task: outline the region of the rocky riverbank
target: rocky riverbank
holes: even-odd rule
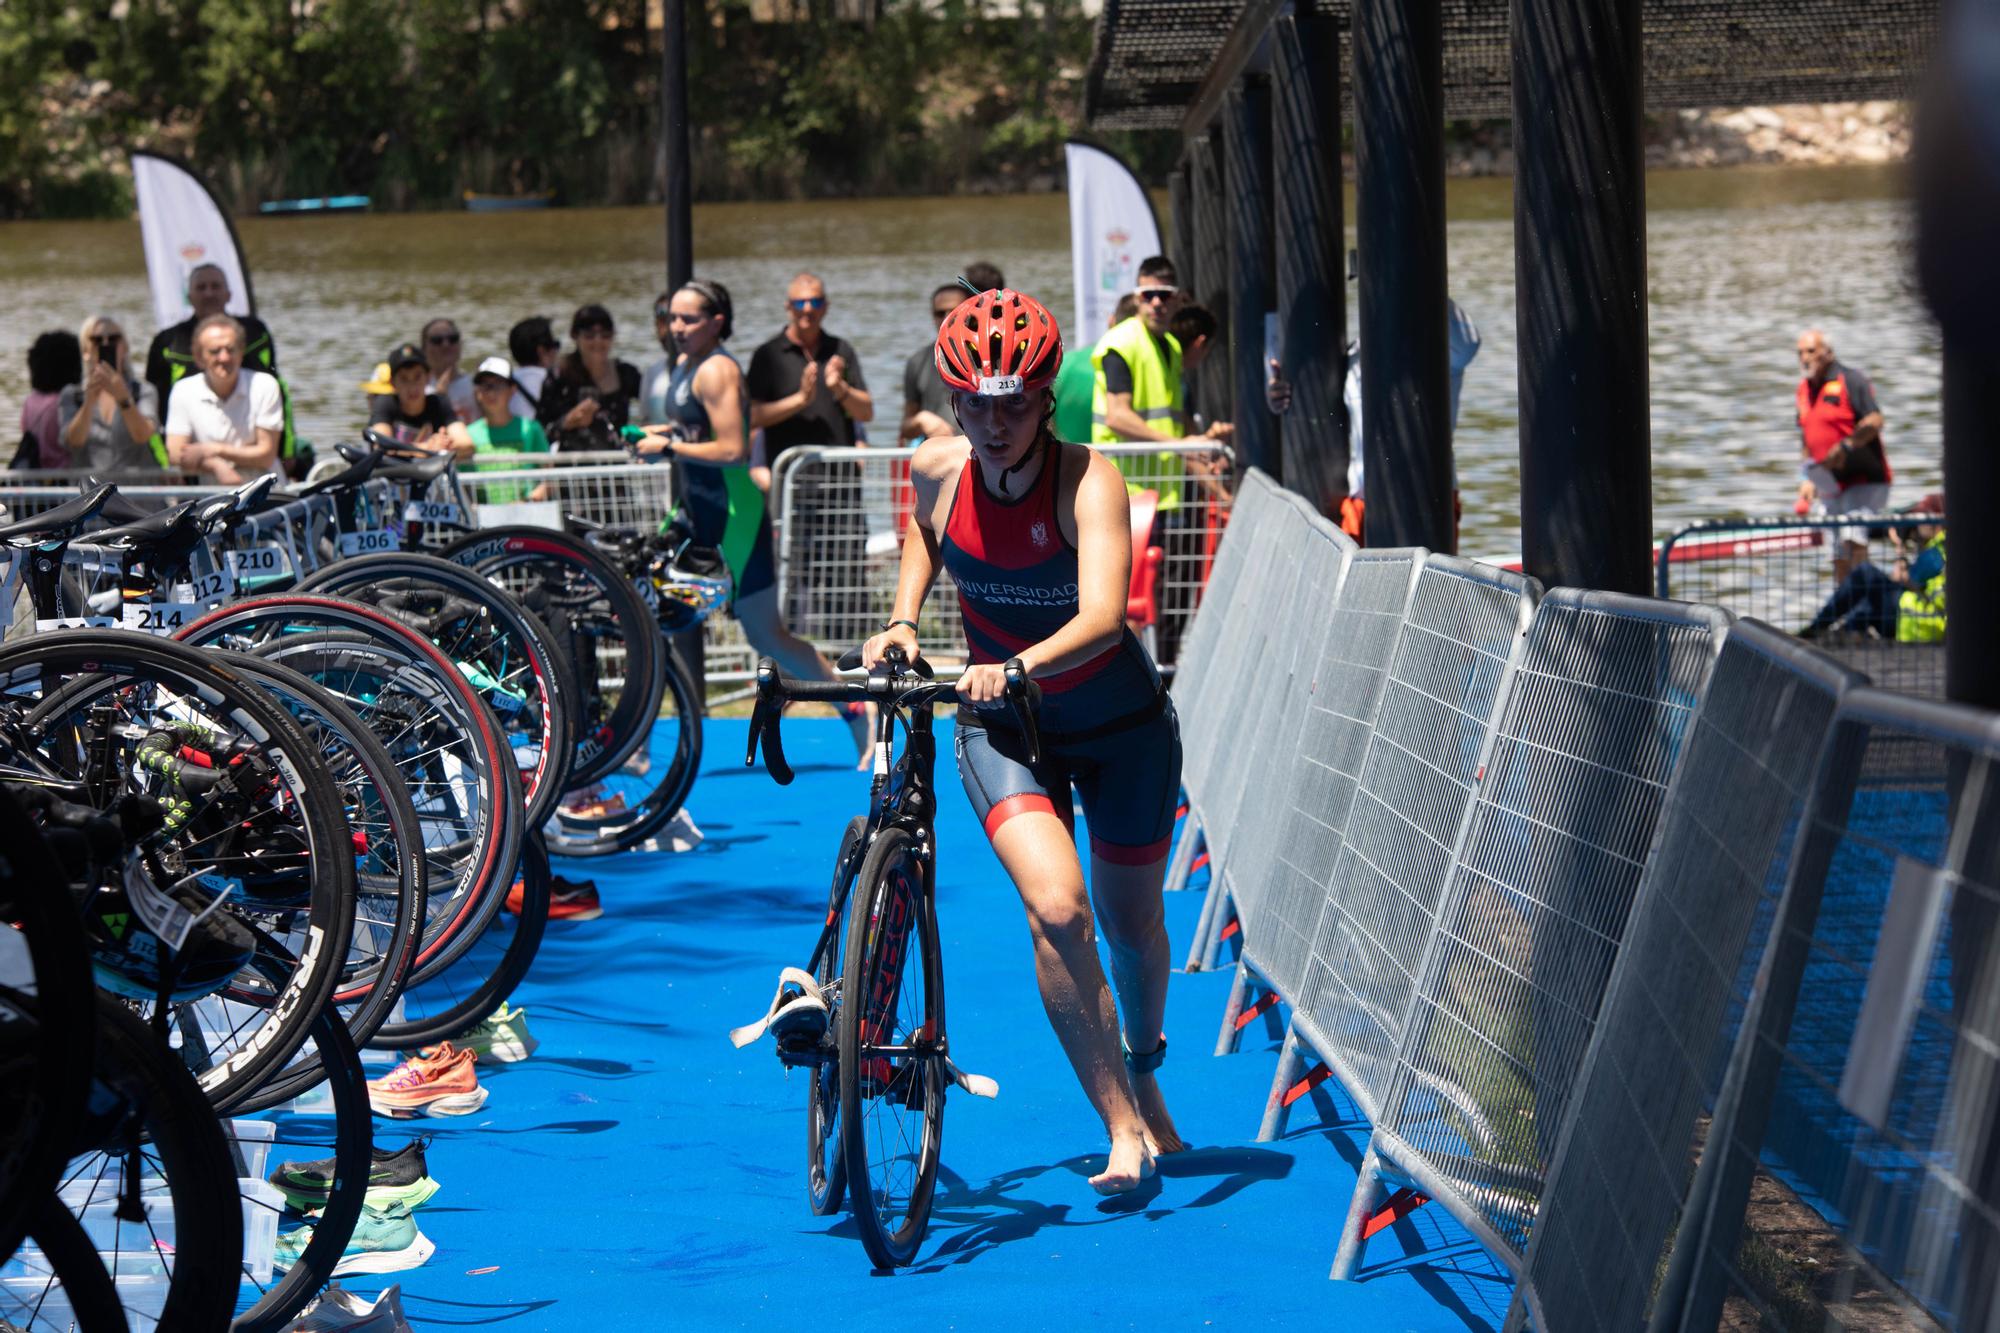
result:
[[[1911,145],[1911,107],[1901,101],[1875,101],[1682,111],[1648,118],[1645,150],[1649,168],[1696,168],[1762,164],[1825,165],[1877,165],[1905,160]],[[1466,128],[1448,147],[1448,171],[1455,176],[1512,175],[1511,126],[1503,121]]]

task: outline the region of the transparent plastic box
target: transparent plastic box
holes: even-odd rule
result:
[[[271,1283],[274,1267],[274,1249],[285,1201],[281,1192],[260,1178],[239,1180],[243,1203],[244,1255],[243,1266],[245,1277],[262,1287]]]
[[[227,1122],[227,1131],[240,1161],[239,1174],[245,1178],[263,1180],[267,1173],[267,1164],[277,1127],[270,1121],[237,1119]]]

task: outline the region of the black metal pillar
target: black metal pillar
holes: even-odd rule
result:
[[[1341,175],[1340,51],[1337,20],[1303,13],[1281,16],[1273,27],[1272,68],[1274,106],[1273,152],[1276,290],[1284,374],[1294,390],[1291,407],[1281,424],[1282,474],[1288,486],[1334,517],[1345,494],[1349,447],[1347,414],[1342,395],[1345,372],[1346,303]]]
[[[684,0],[663,0],[662,19],[661,135],[664,164],[664,192],[667,253],[667,287],[676,290],[694,276],[691,215],[691,170],[688,113],[687,63]]]
[[[1511,11],[1522,535],[1524,569],[1545,583],[1643,594],[1651,592],[1650,436],[1642,117],[1641,0],[1513,0]]]
[[[1990,387],[2000,380],[2000,330],[1995,330],[1992,301],[2000,300],[2000,255],[1993,246],[1994,219],[2000,218],[2000,172],[1992,155],[2000,145],[2000,113],[1967,94],[1953,56],[1941,56],[1920,110],[1917,142],[1918,268],[1925,296],[1944,329],[1942,413],[1948,556],[1947,695],[1954,700],[2000,710],[2000,560],[2000,530],[1989,518],[2000,497],[2000,404]],[[1969,23],[1975,6],[1948,6],[1942,51],[1977,49],[1975,42],[1950,40]]]
[[[1445,247],[1441,8],[1436,0],[1356,0],[1353,14],[1357,145],[1357,215],[1360,262],[1360,332],[1367,539],[1370,546],[1421,545],[1445,552],[1455,550],[1447,337],[1447,256]]]
[[[1228,361],[1217,366],[1217,378],[1226,377],[1231,385],[1233,441],[1239,468],[1257,467],[1283,481],[1277,424],[1265,401],[1263,357],[1265,313],[1276,309],[1274,283],[1271,94],[1266,78],[1248,74],[1228,93],[1223,120],[1226,172],[1231,188],[1227,197],[1229,320],[1219,332],[1225,345],[1211,352],[1211,364],[1226,354]]]
[[[1189,157],[1184,154],[1180,165],[1169,176],[1169,214],[1170,234],[1166,241],[1166,252],[1173,261],[1182,283],[1191,282],[1194,265],[1194,216],[1190,190],[1190,174]],[[1089,336],[1096,337],[1099,331],[1093,331]]]
[[[1197,137],[1190,146],[1191,171],[1190,184],[1195,219],[1192,272],[1181,276],[1183,290],[1214,313],[1226,342],[1229,325],[1230,296],[1228,285],[1226,190],[1230,183],[1217,133],[1210,132]],[[1188,406],[1209,421],[1230,419],[1230,382],[1223,370],[1222,349],[1218,349],[1214,359],[1193,377],[1193,395]]]

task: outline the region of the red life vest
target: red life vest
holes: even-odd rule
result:
[[[1832,377],[1823,385],[1816,400],[1812,396],[1809,378],[1801,378],[1797,388],[1797,412],[1806,450],[1814,463],[1822,463],[1833,450],[1854,433],[1857,417],[1850,402],[1846,375],[1842,373]],[[1893,479],[1879,441],[1868,450],[1881,456],[1883,480]],[[1845,485],[1870,479],[1864,476],[1854,476],[1851,464]]]

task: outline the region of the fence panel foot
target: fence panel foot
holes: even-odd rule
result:
[[[1285,1131],[1293,1098],[1287,1095],[1288,1090],[1304,1071],[1304,1060],[1299,1039],[1294,1027],[1288,1025],[1277,1068],[1267,1099],[1264,1115],[1257,1137],[1257,1142],[1271,1142],[1281,1137]]]
[[[1380,1159],[1371,1142],[1360,1167],[1349,1211],[1345,1221],[1330,1276],[1333,1281],[1353,1280],[1364,1255],[1366,1244],[1365,1224],[1379,1207],[1384,1193]]]

